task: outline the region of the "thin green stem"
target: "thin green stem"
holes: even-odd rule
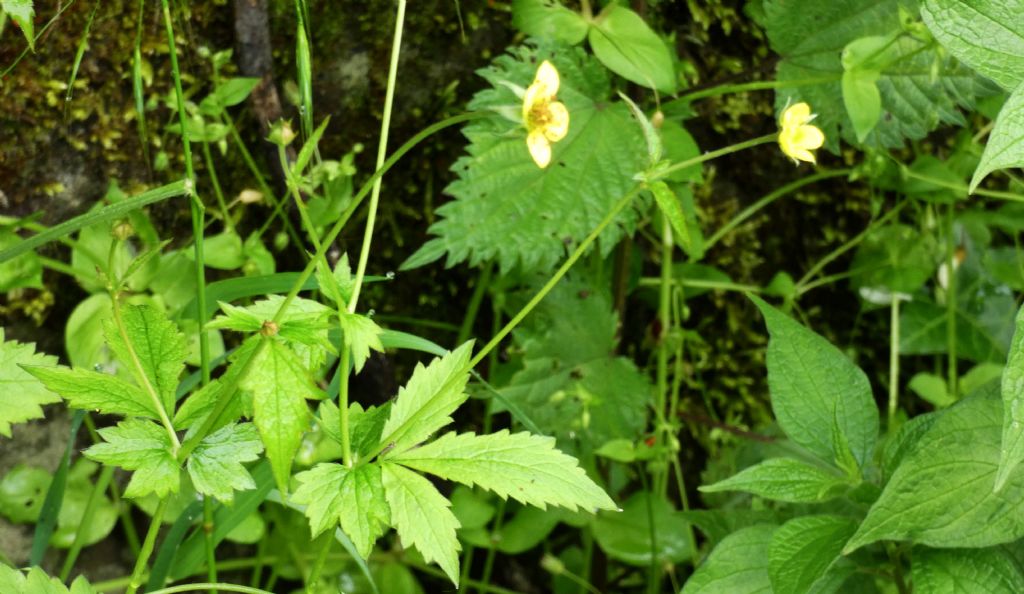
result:
[[[671,300],[673,281],[673,273],[672,269],[674,244],[672,230],[668,218],[664,217],[662,222],[661,245],[661,258],[658,311],[659,331],[656,358],[656,399],[655,410],[657,425],[656,433],[659,443],[666,445],[671,432],[671,428],[666,418],[669,386],[668,378],[669,338],[672,329]],[[667,491],[667,474],[668,468],[667,463],[664,468],[659,468],[654,478],[654,492],[664,496]]]
[[[235,592],[245,594],[275,594],[272,592],[257,588],[226,583],[193,583],[159,589],[148,593],[149,594],[175,594],[185,592],[200,591],[207,588],[216,589],[227,592]]]
[[[351,445],[349,410],[349,383],[350,349],[343,346],[339,364],[340,375],[339,390],[339,427],[342,443],[343,462],[346,468],[353,468],[353,459]]]
[[[311,569],[306,585],[306,590],[307,594],[314,594],[317,590],[317,585],[320,579],[320,575],[326,562],[334,537],[331,532],[322,536],[323,543]]]
[[[214,527],[214,515],[213,500],[209,495],[203,497],[203,512],[204,518],[202,527],[204,535],[204,539],[207,567],[207,577],[209,582],[214,583],[218,581],[217,575],[216,556],[215,552],[216,544],[213,537]],[[211,589],[209,594],[216,594],[216,589]]]
[[[915,172],[904,165],[901,165],[903,175],[915,179],[931,184],[959,192],[966,196],[970,194],[1016,202],[1024,202],[1024,195],[1018,193],[1001,191],[989,190],[981,188],[977,188],[971,193],[967,185],[951,182],[946,180],[925,175]]]
[[[830,170],[820,171],[812,175],[798,179],[774,190],[743,210],[715,232],[705,243],[705,251],[709,249],[733,230],[755,214],[775,201],[807,185],[826,179],[847,175],[853,170],[847,169]]]
[[[480,306],[490,284],[494,266],[492,262],[488,262],[484,267],[479,276],[473,293],[467,306],[466,313],[457,335],[456,344],[461,344],[468,340],[470,336],[479,311]]]
[[[957,345],[956,319],[957,299],[957,269],[956,254],[958,243],[954,235],[955,231],[954,225],[955,209],[954,204],[949,204],[947,211],[947,251],[945,264],[947,268],[946,313],[947,346],[948,360],[947,368],[948,378],[948,394],[955,397],[958,392]]]
[[[763,292],[763,288],[758,286],[741,284],[729,282],[700,279],[674,279],[674,284],[681,287],[698,288],[716,290],[759,293]],[[660,277],[644,277],[639,280],[639,286],[646,287],[660,287],[661,283]]]
[[[128,586],[125,591],[125,594],[135,594],[143,582],[144,574],[146,570],[149,558],[152,554],[157,536],[160,530],[163,517],[170,499],[164,498],[160,500],[155,512],[152,517],[150,525],[148,529]]]
[[[683,103],[689,103],[697,100],[726,94],[783,88],[793,88],[823,84],[839,80],[837,75],[809,78],[804,79],[788,80],[754,81],[752,82],[720,85],[681,95],[676,101]]]
[[[666,178],[671,173],[723,156],[756,146],[772,142],[777,139],[779,133],[773,133],[735,144],[688,159],[682,161],[671,165],[664,169],[658,170],[656,174],[652,175],[647,181],[651,182]]]
[[[182,131],[181,136],[186,172],[186,191],[190,198],[193,237],[196,268],[196,286],[197,320],[199,329],[200,367],[204,386],[210,381],[210,360],[209,337],[204,328],[206,307],[204,240],[204,207],[196,191],[196,180],[189,137],[185,107],[185,102],[177,56],[173,25],[168,0],[161,0],[161,4],[167,39],[175,92],[179,122]]]
[[[231,216],[217,175],[212,154],[209,147],[209,142],[204,140],[201,144],[204,160],[217,203],[221,211],[225,226],[229,231],[234,231],[234,222]],[[217,580],[209,580],[214,583]]]
[[[397,72],[404,24],[406,5],[406,0],[398,0],[398,4],[383,113],[376,165],[378,170],[383,166],[387,152],[387,144],[394,98],[394,93],[397,82]],[[350,313],[355,313],[368,260],[379,201],[379,197],[383,178],[379,176],[373,185],[359,261],[357,267],[354,285],[348,307]]]
[[[91,492],[79,525],[76,530],[73,542],[64,561],[60,574],[60,581],[66,582],[81,550],[84,545],[85,536],[91,527],[95,512],[113,476],[115,466],[104,466]]]
[[[480,583],[485,584],[490,583],[497,552],[497,549],[493,540],[494,536],[498,535],[502,528],[503,524],[506,505],[506,500],[502,499],[498,504],[493,525],[490,531],[491,535],[492,541],[488,547],[483,571],[481,577]],[[478,585],[477,590],[478,594],[482,594],[487,591]]]
[[[893,429],[895,416],[898,404],[899,360],[899,344],[900,336],[899,309],[900,297],[894,292],[891,297],[890,316],[890,351],[888,417],[888,429],[891,433]]]

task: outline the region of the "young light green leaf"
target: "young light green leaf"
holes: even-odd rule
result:
[[[380,337],[383,331],[373,320],[366,316],[342,311],[338,317],[343,334],[343,338],[346,348],[350,349],[354,366],[355,372],[359,374],[369,356],[372,349],[382,353],[384,349]]]
[[[791,439],[830,464],[844,453],[836,451],[831,429],[834,421],[839,423],[839,428],[860,467],[864,466],[872,457],[879,426],[878,413],[867,377],[835,346],[756,297],[751,296],[765,318],[771,338],[767,355],[768,378],[773,410],[780,425]]]
[[[257,85],[261,82],[261,78],[251,77],[233,77],[221,83],[207,96],[199,103],[200,112],[206,115],[215,117],[220,115],[226,107],[233,106],[243,102]]]
[[[827,500],[839,495],[844,487],[849,486],[843,477],[819,467],[809,465],[793,458],[773,458],[743,470],[729,478],[707,486],[702,486],[698,489],[703,492],[742,491],[768,499],[794,503],[813,503]]]
[[[50,577],[38,566],[31,567],[26,573],[4,564],[0,564],[0,592],[7,594],[98,594],[96,590],[90,585],[84,576],[79,576],[72,582],[70,590],[56,577]]]
[[[1001,446],[998,470],[996,476],[994,488],[997,492],[1003,488],[1013,472],[1024,459],[1024,305],[1018,312],[1015,323],[1016,328],[1012,341],[1006,365],[1002,374],[1001,391],[1003,406],[1003,422]]]
[[[578,507],[590,511],[601,509],[614,510],[618,507],[586,474],[575,459],[555,449],[555,438],[532,435],[525,432],[510,435],[507,429],[493,434],[485,435],[449,433],[426,445],[389,458],[394,461],[418,470],[471,486],[477,485],[493,492],[504,498],[511,497],[521,502],[543,508],[550,504],[574,510]]]
[[[120,315],[124,328],[124,335],[119,329],[114,319],[105,320],[104,331],[108,345],[118,360],[130,370],[137,384],[148,393],[150,387],[155,391],[165,412],[170,416],[175,409],[175,393],[187,354],[186,339],[174,323],[151,305],[127,305],[121,307]]]
[[[391,523],[396,529],[403,547],[415,547],[427,562],[436,562],[455,585],[459,582],[458,560],[459,542],[455,533],[460,524],[450,510],[450,504],[427,479],[399,465],[385,462],[382,466],[382,482],[391,515]]]
[[[590,44],[595,56],[610,70],[634,83],[666,93],[673,93],[677,86],[674,66],[667,46],[637,13],[619,4],[611,3],[597,16],[588,34]]]
[[[663,181],[652,182],[648,187],[662,213],[670,223],[672,229],[684,250],[688,253],[692,250],[692,240],[686,220],[679,200],[669,186]]]
[[[660,162],[663,154],[663,147],[661,137],[651,121],[635,102],[626,94],[619,92],[618,96],[628,107],[634,119],[640,127],[647,147],[648,159],[647,167],[651,167]]]
[[[180,469],[173,453],[170,439],[165,429],[152,422],[135,419],[123,421],[116,426],[100,429],[99,433],[104,441],[85,450],[84,454],[89,458],[108,465],[115,465],[134,472],[123,495],[129,498],[139,498],[154,492],[159,497],[178,492],[180,485]]]
[[[915,594],[973,593],[1000,594],[1017,594],[1024,591],[1024,576],[1013,557],[1001,548],[969,549],[933,549],[925,547],[914,547],[911,577]]]
[[[0,435],[11,437],[11,425],[43,417],[42,405],[61,401],[55,392],[46,387],[23,366],[37,368],[57,366],[57,357],[35,352],[35,343],[26,344],[15,341],[5,341],[4,329],[0,326]]]
[[[97,410],[105,414],[116,414],[130,417],[137,416],[155,419],[159,419],[153,400],[137,386],[126,382],[112,375],[80,369],[71,369],[64,367],[47,367],[27,366],[23,369],[40,380],[47,389],[65,398],[72,407],[84,410]]]
[[[771,594],[772,588],[768,572],[768,549],[777,526],[761,524],[741,529],[729,535],[716,546],[708,557],[696,570],[684,586],[681,594]]]
[[[338,464],[317,464],[313,469],[296,474],[296,478],[300,484],[292,496],[292,502],[307,505],[305,512],[310,522],[310,527],[314,537],[340,524],[341,528],[349,537],[362,557],[368,559],[376,541],[386,530],[390,524],[390,515],[381,477],[381,468],[376,465],[366,464],[350,469]]]
[[[825,576],[829,569],[839,558],[844,545],[857,528],[857,522],[852,518],[824,515],[802,516],[789,521],[775,530],[768,552],[768,571],[774,592],[798,594],[810,592],[815,583]]]
[[[211,329],[227,329],[242,332],[258,332],[263,326],[265,320],[245,308],[232,305],[226,302],[220,301],[218,305],[224,313],[206,324],[206,328]]]
[[[219,234],[205,237],[205,250],[204,263],[208,267],[224,270],[234,270],[239,268],[244,264],[243,245],[241,237],[234,230],[226,230]],[[211,128],[206,126],[199,133],[199,137],[192,140],[214,142],[214,138],[204,137]],[[194,134],[190,130],[190,135]]]
[[[980,161],[969,184],[969,192],[973,193],[986,176],[994,170],[1024,167],[1024,83],[1013,91],[1000,110],[986,144]]]
[[[513,26],[528,36],[534,37],[555,39],[571,45],[575,45],[585,40],[589,24],[581,15],[563,6],[556,0],[514,0],[512,4]]]
[[[844,106],[851,121],[858,142],[863,143],[878,122],[882,114],[881,94],[876,83],[882,73],[876,70],[858,70],[843,71],[841,82]]]
[[[224,503],[230,504],[233,500],[233,491],[253,489],[255,485],[250,474],[242,463],[256,460],[264,449],[256,429],[251,423],[228,424],[205,437],[188,458],[186,466],[196,491],[203,494],[212,496]]]
[[[381,433],[390,413],[390,403],[379,407],[371,406],[364,410],[358,402],[352,402],[349,406],[349,421],[350,443],[356,461],[372,452],[373,448],[380,442]],[[323,400],[319,407],[320,425],[324,432],[340,446],[342,442],[340,430],[340,414],[337,406],[332,400]]]
[[[1008,90],[1016,88],[1024,79],[1024,25],[1020,18],[1021,3],[1015,0],[1006,2],[964,2],[960,0],[925,0],[921,5],[921,18],[942,46],[958,59]]]
[[[996,384],[992,383],[938,415],[902,460],[857,531],[844,549],[847,554],[865,545],[881,540],[904,540],[935,547],[962,547],[979,548],[1012,541],[1024,536],[1024,474],[1013,473],[1000,493],[992,493],[999,458],[1002,408]]]
[[[35,39],[34,28],[34,11],[33,0],[0,0],[0,6],[4,12],[16,23],[21,30],[31,50],[34,52],[34,43]]]
[[[400,389],[383,430],[381,443],[387,444],[390,449],[385,456],[395,456],[420,443],[436,431],[452,422],[451,415],[468,397],[464,390],[469,378],[468,360],[472,352],[473,341],[469,341],[442,358],[436,358],[426,367],[418,364],[406,386]]]
[[[287,493],[292,464],[304,434],[309,426],[309,413],[305,400],[309,398],[317,398],[319,394],[307,371],[295,353],[276,340],[271,339],[257,354],[240,386],[253,394],[254,423],[258,429],[273,469],[276,482],[282,493]]]

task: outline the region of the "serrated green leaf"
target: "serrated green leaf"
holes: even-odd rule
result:
[[[391,516],[391,522],[399,536],[403,547],[415,547],[427,562],[436,562],[455,585],[459,582],[459,568],[458,552],[461,548],[456,535],[459,523],[449,508],[450,504],[427,479],[399,465],[385,462],[382,466],[382,481]]]
[[[618,508],[600,487],[595,484],[578,465],[579,461],[555,449],[555,438],[532,435],[526,432],[511,434],[506,429],[493,434],[485,435],[449,433],[428,444],[389,458],[414,469],[471,486],[478,486],[496,493],[503,498],[511,497],[523,503],[543,508],[550,504],[574,510],[578,507],[589,511]]]
[[[34,52],[34,43],[35,39],[34,28],[34,11],[33,0],[0,0],[0,6],[7,15],[9,15],[22,31],[25,38],[30,48]]]
[[[233,491],[253,489],[255,485],[251,476],[242,463],[256,460],[264,449],[256,429],[251,423],[228,424],[205,437],[190,455],[186,466],[196,491],[205,495],[210,495],[229,505],[233,500]]]
[[[245,308],[235,306],[222,301],[217,303],[224,314],[206,323],[206,328],[211,329],[226,329],[243,332],[258,332],[263,326],[265,320]]]
[[[310,470],[295,475],[300,484],[291,498],[294,502],[307,505],[306,511],[314,537],[339,525],[352,541],[360,555],[368,559],[376,541],[386,530],[390,524],[390,514],[381,477],[381,468],[376,465],[366,464],[350,469],[338,464],[318,464]]]
[[[372,349],[382,353],[384,349],[380,336],[383,331],[373,320],[366,316],[342,311],[339,315],[339,321],[342,329],[345,346],[351,353],[356,374],[361,371]]]
[[[692,249],[692,239],[679,200],[666,183],[661,181],[650,183],[649,188],[661,212],[669,222],[676,237],[688,254]]]
[[[1024,6],[1019,0],[976,2],[965,2],[961,0],[926,0],[921,3],[921,18],[939,43],[955,57],[1008,90],[1016,88],[1024,79],[1024,25],[1019,18],[1021,10]]]
[[[636,439],[643,430],[646,420],[646,408],[651,399],[652,391],[648,380],[629,359],[615,356],[617,318],[607,291],[581,279],[571,277],[564,280],[553,290],[513,335],[525,354],[522,370],[515,373],[509,385],[500,391],[505,398],[530,414],[540,430],[559,439],[563,447],[579,439],[591,443],[595,448],[614,438]]]
[[[901,28],[899,9],[902,5],[914,10],[915,3],[903,0],[764,0],[765,26],[772,48],[784,58],[778,65],[777,78],[780,83],[801,81],[799,85],[781,88],[776,97],[777,108],[800,101],[807,102],[818,116],[814,123],[825,132],[827,148],[838,151],[840,137],[852,143],[857,143],[856,131],[844,107],[841,79],[844,71],[841,61],[842,50],[857,39],[872,36],[891,36]],[[893,42],[889,59],[880,72],[877,84],[881,99],[881,118],[865,139],[865,144],[900,148],[906,139],[919,140],[942,123],[964,125],[965,121],[958,108],[972,109],[976,99],[992,93],[992,86],[958,61],[910,35],[901,35]]]
[[[512,14],[513,26],[528,36],[554,39],[572,45],[576,45],[585,39],[589,25],[581,15],[563,6],[556,0],[514,0],[512,4]]]
[[[848,486],[843,477],[816,466],[812,466],[792,458],[772,458],[744,470],[729,478],[698,489],[704,492],[743,491],[768,499],[794,503],[810,503],[824,501],[839,495],[844,486]]]
[[[393,457],[418,444],[438,430],[452,422],[451,414],[466,400],[465,386],[469,378],[468,362],[472,351],[473,341],[466,343],[442,358],[435,358],[426,368],[418,363],[407,385],[400,389],[383,430],[381,442],[388,445],[390,449],[385,455]]]
[[[847,553],[879,540],[903,540],[934,547],[984,547],[1011,541],[1024,536],[1024,475],[1014,472],[1001,492],[994,494],[993,489],[999,459],[1002,422],[1002,406],[996,384],[992,383],[938,415],[901,462],[843,552]]]
[[[1001,382],[1001,392],[1003,404],[1003,422],[999,466],[996,477],[994,489],[998,491],[1004,487],[1011,474],[1024,459],[1024,305],[1017,313],[1015,324],[1015,330]]]
[[[150,387],[155,391],[166,414],[170,417],[175,407],[175,393],[181,373],[184,369],[187,350],[185,338],[174,323],[162,313],[149,305],[128,305],[120,307],[120,316],[126,333],[122,335],[113,319],[108,319],[103,326],[108,345],[118,360],[130,370],[137,384],[148,393]]]
[[[871,458],[877,437],[879,423],[878,412],[866,375],[832,344],[756,297],[751,298],[763,314],[771,336],[767,354],[768,379],[773,409],[779,424],[791,439],[830,464],[844,452],[835,451],[831,428],[835,420],[861,469]]]
[[[24,370],[39,379],[48,390],[62,396],[72,407],[84,410],[97,410],[106,414],[116,414],[130,417],[137,416],[155,419],[160,419],[152,398],[137,386],[128,383],[112,375],[80,369],[69,369],[65,367],[33,367],[25,366]]]
[[[56,357],[35,352],[35,343],[26,344],[11,340],[5,341],[4,329],[0,326],[0,435],[11,437],[11,425],[43,417],[41,405],[59,402],[60,399],[54,391],[47,388],[23,366],[30,366],[34,369],[57,365]]]
[[[303,434],[309,427],[309,411],[306,404],[306,398],[317,398],[319,394],[306,369],[295,353],[276,340],[271,339],[255,356],[255,360],[250,364],[248,373],[240,383],[240,387],[253,393],[254,421],[266,449],[267,456],[270,460],[278,487],[282,493],[287,493],[293,460],[301,443]]]
[[[180,485],[180,468],[172,451],[172,444],[165,429],[154,423],[141,420],[126,420],[113,427],[100,429],[99,433],[104,441],[85,450],[84,454],[89,458],[108,465],[115,465],[134,472],[123,495],[129,498],[138,498],[153,493],[159,497],[178,492]]]
[[[629,110],[622,102],[609,102],[611,88],[604,68],[578,48],[551,51],[522,47],[496,59],[491,67],[479,73],[494,86],[479,92],[469,104],[469,109],[491,112],[495,115],[469,123],[462,131],[470,142],[466,154],[452,166],[458,178],[445,189],[455,199],[436,210],[440,219],[429,230],[436,238],[428,242],[403,265],[403,269],[428,263],[447,253],[447,266],[468,260],[471,265],[495,260],[504,272],[521,265],[525,270],[552,271],[572,246],[583,240],[634,185],[633,176],[645,168],[645,151],[641,132],[630,120]],[[521,100],[507,84],[525,87],[534,79],[538,62],[548,58],[560,72],[558,98],[571,114],[568,136],[554,145],[551,166],[539,169],[528,154],[521,116]],[[622,237],[632,232],[640,218],[639,210],[625,209],[600,237],[600,249],[606,255]]]
[[[48,576],[38,565],[27,570],[27,575],[21,571],[0,563],[0,590],[5,594],[97,594],[97,592],[83,576],[79,576],[72,582],[70,590],[58,578]]]
[[[986,176],[993,171],[1024,166],[1024,114],[1024,83],[1013,91],[1001,109],[990,134],[980,161],[969,185],[969,192],[973,193]]]
[[[337,262],[333,271],[329,270],[321,260],[317,262],[315,275],[319,286],[326,297],[339,306],[347,306],[354,286],[354,280],[346,252]]]
[[[327,353],[333,348],[328,337],[328,318],[332,312],[331,308],[310,299],[294,298],[278,323],[278,337],[284,339],[299,356],[305,366],[310,369],[319,369],[326,361]],[[245,309],[262,320],[273,320],[283,303],[285,298],[279,295],[271,295],[264,299],[260,300]]]
[[[775,530],[768,551],[768,570],[772,586],[775,592],[802,594],[809,592],[816,583],[825,576],[829,569],[838,559],[845,543],[858,527],[855,519],[846,517],[823,515],[797,517],[784,524]]]
[[[768,572],[768,551],[776,526],[763,524],[741,529],[729,535],[716,546],[708,557],[696,570],[684,586],[681,594],[772,594],[772,588]]]
[[[666,93],[673,93],[677,86],[674,66],[667,46],[637,13],[624,6],[612,3],[607,6],[595,19],[588,33],[589,42],[596,57],[610,70],[634,83]]]
[[[246,340],[229,357],[230,363],[227,369],[221,377],[213,380],[188,396],[178,409],[173,420],[174,426],[179,429],[191,429],[200,424],[216,403],[223,395],[223,390],[228,390],[231,385],[238,385],[239,378],[235,377],[243,372],[243,362],[247,361],[259,347],[262,337],[254,336]],[[242,393],[229,397],[228,404],[215,425],[214,430],[243,416],[252,416],[252,395],[243,391]]]
[[[354,460],[358,462],[362,457],[370,454],[375,446],[380,443],[381,433],[390,414],[390,403],[379,407],[371,406],[365,409],[356,401],[349,404],[349,421],[350,443],[354,456]],[[338,444],[342,444],[340,429],[340,416],[338,406],[331,400],[324,400],[319,407],[319,412],[322,428],[327,435]]]
[[[1016,594],[1024,591],[1024,577],[1012,556],[998,548],[974,549],[932,549],[925,547],[914,547],[911,577],[915,594],[971,594],[983,592],[987,594]]]

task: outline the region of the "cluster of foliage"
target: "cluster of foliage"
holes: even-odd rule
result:
[[[165,147],[150,158],[168,184],[129,195],[113,183],[103,201],[81,216],[47,227],[34,218],[0,218],[0,290],[10,295],[43,286],[43,269],[66,274],[88,293],[66,320],[65,351],[49,355],[0,333],[0,436],[59,402],[73,410],[70,438],[57,470],[18,465],[0,479],[0,515],[35,527],[26,570],[0,555],[0,591],[22,593],[237,591],[410,592],[452,587],[502,593],[493,569],[504,561],[556,592],[803,593],[807,592],[1024,592],[1024,322],[1023,181],[1011,169],[1024,166],[1024,32],[1021,0],[993,0],[977,5],[951,0],[750,0],[742,8],[779,57],[774,79],[691,89],[675,41],[623,2],[514,0],[510,14],[522,40],[478,70],[486,84],[459,115],[431,124],[390,154],[387,146],[407,2],[399,0],[375,172],[360,177],[353,153],[329,160],[318,147],[330,121],[314,119],[309,7],[296,1],[297,126],[277,121],[266,140],[277,147],[281,192],[247,147],[232,118],[261,81],[231,76],[231,51],[207,52],[215,80],[195,81],[180,71],[171,6],[161,0],[173,93],[148,98],[137,36],[133,73],[140,138],[149,147],[147,112],[164,113],[166,133],[179,138],[184,175],[174,180]],[[459,124],[467,142],[424,243],[402,264],[403,271],[439,266],[472,268],[478,277],[450,348],[378,321],[359,301],[367,283],[390,283],[395,275],[368,276],[383,181],[392,167],[430,135]],[[736,282],[712,260],[714,246],[772,203],[834,177],[869,192],[874,212],[867,227],[794,278],[781,271],[759,285]],[[722,421],[694,378],[701,333],[730,331],[696,324],[690,311],[712,292],[737,292],[765,321],[767,382],[774,424],[750,429]],[[782,184],[713,230],[694,192],[712,180],[705,163],[743,150],[795,161],[801,178]],[[838,282],[851,289],[864,317],[879,316],[890,332],[873,340],[889,352],[887,371],[871,377],[845,352],[809,328],[806,293]],[[774,89],[779,130],[704,152],[691,135],[703,98]],[[349,382],[385,351],[425,356],[387,403],[362,401]],[[120,523],[134,566],[126,577],[91,584],[74,570],[82,549],[114,536]],[[192,237],[172,243],[144,209],[168,199],[188,202]],[[229,201],[218,180],[214,150],[241,154],[255,185]],[[2,0],[0,7],[33,47],[40,43],[31,0]],[[653,312],[651,330],[640,345],[627,345],[622,316],[625,301]],[[685,447],[700,442],[716,454],[702,468],[684,469]],[[49,547],[68,549],[52,577],[39,568]],[[70,248],[68,261],[45,258],[37,250],[54,241]],[[277,271],[286,251],[305,258],[301,271]],[[351,258],[334,248],[343,232],[361,247]],[[491,333],[474,338],[484,304],[490,304]],[[697,412],[711,419],[717,431],[683,423]],[[225,560],[224,553],[250,544],[257,555]],[[714,176],[744,178],[746,171],[714,170]],[[366,209],[362,235],[350,223]]]

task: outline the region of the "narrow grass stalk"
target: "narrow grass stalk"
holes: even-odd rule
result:
[[[397,82],[397,72],[403,31],[406,6],[406,0],[398,0],[398,4],[385,99],[377,157],[376,166],[378,170],[383,166],[387,152],[387,144],[393,105],[394,93]],[[354,286],[351,298],[348,305],[350,313],[355,313],[366,269],[377,212],[382,181],[382,177],[378,177],[374,183],[371,195],[363,241],[356,273]]]
[[[784,88],[793,88],[816,85],[837,81],[840,77],[833,75],[829,76],[790,80],[753,81],[745,83],[723,84],[685,94],[675,101],[689,103],[701,99],[736,93]]]
[[[946,294],[946,318],[948,362],[947,366],[948,380],[948,395],[955,397],[958,391],[956,312],[957,308],[957,278],[956,254],[958,242],[956,241],[954,224],[955,210],[954,205],[950,204],[947,210],[947,226],[948,232],[946,262],[948,280]]]
[[[457,334],[456,344],[461,344],[468,340],[470,336],[479,311],[480,306],[489,286],[493,273],[494,263],[488,263],[481,272],[478,278],[469,302],[467,306],[466,314],[460,327]]]
[[[200,366],[204,385],[210,382],[210,361],[209,338],[204,328],[206,307],[204,243],[204,215],[205,209],[196,191],[196,180],[186,118],[184,93],[183,93],[172,20],[168,0],[161,0],[161,4],[167,39],[175,92],[179,122],[182,131],[181,136],[186,173],[186,191],[190,198],[196,270],[196,297],[198,308],[197,321],[199,330]]]
[[[322,536],[323,543],[311,569],[310,573],[306,582],[306,590],[307,594],[314,594],[317,590],[317,585],[331,547],[334,536],[331,532]]]
[[[213,499],[208,495],[203,496],[203,520],[204,544],[206,556],[207,572],[207,577],[209,582],[214,583],[218,582],[215,550],[216,544],[213,537],[214,527],[214,516]],[[210,594],[216,594],[217,590],[211,587]]]
[[[899,358],[900,325],[899,321],[900,297],[894,292],[891,297],[890,316],[890,351],[889,382],[888,419],[888,430],[891,434],[893,429],[895,416],[898,405]]]
[[[135,594],[143,582],[144,575],[147,567],[149,558],[152,554],[155,544],[169,500],[169,498],[161,499],[153,516],[131,576],[131,580],[125,590],[125,594]]]
[[[64,561],[60,574],[60,580],[66,582],[81,550],[85,544],[85,535],[91,527],[96,509],[113,476],[115,466],[104,466],[91,492],[84,511],[81,522],[76,530],[73,542]]]
[[[656,433],[659,443],[666,447],[671,436],[671,427],[666,417],[669,386],[668,380],[669,336],[672,328],[671,303],[671,295],[673,280],[672,268],[674,244],[671,225],[665,216],[662,223],[661,244],[661,257],[658,314],[660,333],[658,338],[656,358],[656,399],[655,408],[657,427]],[[668,464],[663,468],[659,468],[654,478],[654,491],[664,496],[667,492]]]

